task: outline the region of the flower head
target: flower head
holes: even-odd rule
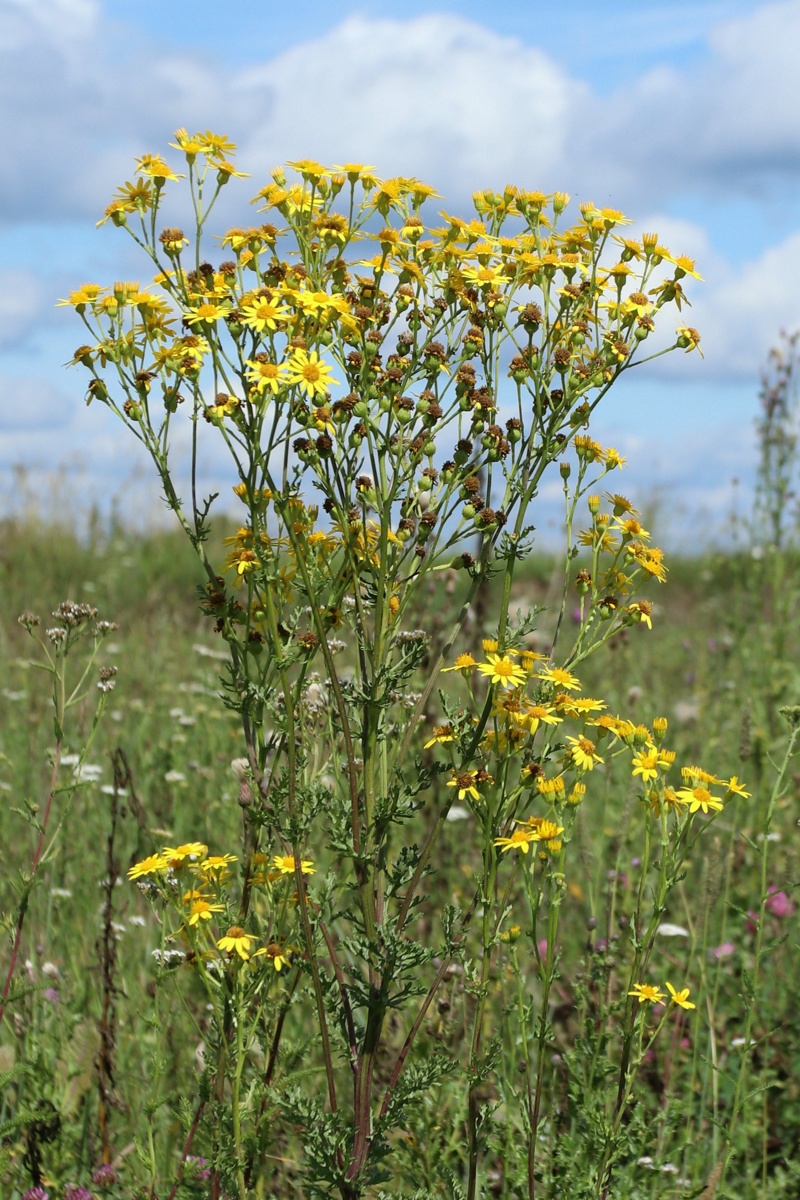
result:
[[[578,678],[563,668],[552,667],[543,669],[537,677],[541,681],[553,684],[560,688],[569,691],[579,691],[581,686],[580,682]]]
[[[298,349],[293,352],[288,365],[287,383],[297,385],[311,398],[327,393],[330,385],[337,382],[332,377],[332,368],[320,360],[318,352]]]
[[[719,798],[712,795],[706,787],[699,785],[693,788],[684,788],[678,789],[676,795],[679,802],[688,808],[691,815],[700,810],[706,815],[711,811],[721,811],[724,803]]]
[[[637,983],[627,994],[636,998],[640,1004],[645,1002],[654,1003],[660,1003],[666,998],[665,994],[661,992],[657,986],[643,983]]]
[[[446,786],[456,788],[458,800],[462,800],[469,796],[476,800],[480,800],[480,793],[477,785],[486,782],[493,782],[492,777],[482,770],[468,770],[460,772],[453,771],[453,778],[447,782]]]
[[[443,669],[443,673],[450,671],[454,671],[467,672],[479,664],[477,662],[470,653],[463,653],[457,657],[453,665]]]
[[[169,864],[169,859],[161,854],[153,854],[133,865],[127,872],[129,879],[134,880],[147,875],[166,870]]]
[[[525,671],[507,655],[500,655],[496,653],[489,653],[487,657],[488,661],[478,665],[479,671],[490,679],[491,683],[498,684],[504,688],[521,686],[525,681]]]
[[[236,953],[242,960],[247,961],[250,956],[250,947],[255,938],[239,926],[232,926],[224,936],[217,941],[218,948],[231,954]]]
[[[275,855],[272,860],[272,864],[274,869],[282,874],[294,874],[295,870],[295,859],[293,855],[284,855],[286,856]],[[312,860],[299,860],[300,869],[303,875],[309,875],[315,873]]]
[[[687,1010],[695,1009],[696,1005],[688,1000],[690,989],[687,987],[678,992],[668,980],[665,985],[670,995],[671,1003]]]
[[[536,830],[529,828],[519,827],[512,832],[510,837],[499,837],[494,840],[494,844],[501,847],[501,854],[513,849],[519,850],[527,855],[531,843],[540,840],[540,836]]]
[[[596,763],[603,763],[603,758],[596,753],[596,744],[586,737],[572,737],[568,736],[566,740],[570,745],[568,753],[573,764],[580,770],[591,771]]]

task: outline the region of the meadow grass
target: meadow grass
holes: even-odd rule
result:
[[[154,1153],[163,1179],[174,1169],[185,1134],[180,1107],[196,1100],[206,1016],[203,998],[191,982],[174,978],[156,989],[153,957],[169,933],[125,876],[126,869],[164,841],[202,840],[218,849],[237,845],[242,823],[230,761],[243,754],[238,721],[217,702],[223,646],[198,611],[195,593],[201,580],[196,561],[178,534],[127,535],[123,529],[100,529],[79,540],[67,528],[6,522],[1,578],[8,612],[49,611],[63,598],[90,602],[120,626],[103,652],[121,669],[82,784],[42,886],[30,895],[21,977],[30,981],[0,1036],[0,1070],[27,1064],[4,1088],[0,1125],[4,1128],[3,1194],[22,1195],[32,1128],[44,1129],[39,1150],[51,1179],[91,1179],[106,1139],[120,1184],[101,1194],[137,1195]],[[646,719],[665,714],[680,760],[738,763],[754,794],[720,816],[702,852],[691,859],[667,911],[658,945],[665,973],[690,982],[697,1006],[648,1057],[642,1093],[630,1119],[650,1126],[647,1155],[627,1165],[612,1195],[773,1197],[796,1195],[799,1128],[796,1001],[799,965],[792,917],[798,864],[796,844],[798,774],[792,773],[764,830],[766,806],[784,734],[776,709],[796,697],[796,626],[774,627],[768,562],[722,552],[672,563],[672,579],[657,595],[657,628],[624,631],[586,669],[585,689],[601,684],[610,709]],[[570,877],[548,1041],[556,1090],[561,1058],[574,1049],[587,1017],[587,992],[608,987],[625,968],[625,935],[639,885],[629,799],[616,780],[583,806],[578,831],[582,870]],[[42,804],[53,737],[46,680],[30,667],[30,641],[15,621],[2,627],[0,838],[4,847],[0,902],[6,914],[15,906],[16,867],[30,860],[36,835],[15,810],[25,798]],[[450,1195],[442,1168],[459,1162],[463,1121],[458,1092],[445,1083],[394,1146],[399,1179],[433,1195]],[[764,832],[769,839],[764,957],[750,1035],[756,1044],[735,1133],[733,1162],[721,1189],[713,1184],[732,1114],[752,978]],[[447,823],[420,915],[434,925],[444,904],[459,896],[479,848],[469,849],[470,818]],[[457,1060],[472,999],[454,972],[421,1034],[430,1053],[443,1049]],[[540,618],[541,638],[548,639],[557,608],[562,564],[543,556],[526,565],[515,587],[514,603],[547,605]],[[300,1195],[293,1165],[298,1149],[289,1136],[267,1196]],[[495,1013],[500,1055],[520,1056],[518,1040],[503,1008]],[[321,1070],[305,1057],[300,1039],[283,1062],[288,1075]],[[205,1195],[201,1168],[187,1173],[179,1195]],[[781,586],[796,595],[798,560],[786,555]],[[103,1065],[104,1003],[112,1006],[113,1036]],[[61,1129],[48,1133],[41,1108],[57,1111]],[[484,1103],[502,1109],[503,1097],[487,1082]],[[515,1195],[499,1173],[489,1194]],[[492,1137],[519,1137],[515,1121]],[[491,629],[495,597],[490,595],[485,628]],[[775,639],[783,639],[782,658],[773,658]]]

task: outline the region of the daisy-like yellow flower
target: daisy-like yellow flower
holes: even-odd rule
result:
[[[638,516],[638,512],[633,507],[631,503],[625,496],[615,493],[605,493],[604,496],[613,505],[613,515],[618,518],[627,515],[634,516]]]
[[[234,925],[230,927],[226,934],[216,942],[218,948],[231,954],[236,953],[242,960],[247,961],[250,956],[250,946],[255,940],[254,936],[249,934],[242,927]]]
[[[265,330],[274,331],[278,329],[280,323],[291,317],[291,311],[268,297],[255,298],[252,303],[245,305],[242,309],[241,323],[260,333]]]
[[[220,912],[224,911],[224,906],[220,904],[213,904],[203,897],[198,897],[192,901],[190,913],[188,920],[189,926],[196,926],[201,921],[209,921],[214,912]]]
[[[540,841],[552,841],[558,838],[560,834],[564,832],[564,827],[558,826],[554,821],[539,817],[531,817],[525,824]]]
[[[507,655],[501,655],[494,653],[489,653],[487,662],[479,664],[478,668],[481,674],[488,677],[491,683],[498,684],[504,688],[521,686],[525,682],[526,676],[525,671]]]
[[[532,829],[523,827],[517,827],[509,838],[499,837],[494,840],[494,844],[501,847],[501,853],[516,849],[527,855],[529,851],[530,843],[541,840],[538,832]]]
[[[325,432],[331,435],[335,434],[335,428],[331,419],[331,409],[326,405],[313,408],[312,415],[315,427],[318,432]],[[397,540],[391,529],[389,532],[389,540]]]
[[[467,796],[479,801],[481,797],[477,787],[477,783],[493,782],[492,777],[486,771],[472,770],[459,772],[453,771],[453,778],[447,782],[446,786],[456,788],[458,800],[464,800]]]
[[[161,854],[153,854],[133,865],[127,872],[128,878],[132,880],[162,871],[166,870],[169,864],[169,859]]]
[[[286,856],[274,855],[272,861],[273,868],[283,874],[293,874],[295,870],[295,860],[293,855],[284,855]],[[301,871],[303,875],[309,875],[315,873],[312,860],[300,860]]]
[[[649,532],[643,528],[641,524],[636,517],[631,516],[621,519],[617,519],[615,526],[623,535],[624,539],[637,538],[646,540],[651,536]]]
[[[695,260],[687,256],[682,255],[680,256],[666,256],[676,267],[676,278],[681,278],[686,275],[691,276],[703,282],[702,276],[695,270]]]
[[[645,1002],[654,1003],[660,1003],[667,998],[665,994],[661,992],[657,986],[643,983],[637,983],[632,990],[628,991],[628,995],[636,998],[640,1004]]]
[[[320,360],[318,352],[298,349],[293,352],[288,365],[288,383],[297,385],[312,399],[317,395],[322,395],[326,393],[331,385],[339,382],[332,378],[332,368]]]
[[[522,650],[520,653],[520,664],[525,671],[532,671],[535,667],[537,663],[547,661],[547,656],[541,653],[530,650]]]
[[[193,863],[205,859],[208,854],[208,846],[198,841],[181,845],[176,848],[164,847],[162,853],[169,866],[175,867],[182,865],[188,860]]]
[[[290,958],[288,950],[282,948],[276,943],[272,942],[267,945],[265,952],[267,956],[272,960],[272,964],[276,972],[280,972],[283,968],[290,966]]]
[[[146,154],[136,159],[136,173],[145,175],[152,179],[159,180],[163,183],[166,179],[177,182],[185,176],[174,173],[159,155]]]
[[[671,1002],[676,1005],[684,1009],[689,1010],[695,1009],[696,1005],[688,1000],[690,990],[688,987],[677,992],[668,980],[665,985],[670,994]]]
[[[658,778],[659,756],[657,749],[653,748],[649,748],[641,751],[633,757],[633,777],[640,776],[645,783]]]
[[[68,299],[60,299],[55,306],[71,306],[82,312],[87,304],[91,304],[106,290],[95,284],[85,284],[77,290],[70,292]]]
[[[230,854],[209,856],[205,860],[200,863],[200,870],[202,874],[209,876],[216,876],[221,877],[228,874],[228,870],[229,864],[237,861],[237,856]]]
[[[558,709],[566,715],[572,717],[577,717],[596,712],[600,712],[607,707],[604,702],[588,697],[569,697],[566,693],[555,698]]]
[[[286,363],[278,364],[268,360],[246,360],[246,364],[249,369],[246,375],[247,380],[259,394],[263,394],[269,388],[275,395],[289,382],[287,378],[289,367]]]
[[[581,687],[579,679],[564,668],[551,667],[540,671],[537,677],[541,681],[553,684],[560,688],[570,691],[579,691]]]
[[[676,794],[678,800],[683,806],[688,807],[690,814],[701,810],[705,815],[712,811],[721,811],[724,803],[719,798],[712,795],[705,786],[700,785],[693,788],[679,788]]]
[[[575,766],[580,770],[591,771],[596,763],[603,763],[603,758],[596,753],[596,745],[588,737],[569,737],[565,740],[570,743],[569,756]]]
[[[425,743],[424,749],[428,749],[437,744],[442,744],[454,741],[454,734],[451,724],[440,726],[434,726],[433,735],[429,741]]]
[[[461,274],[466,282],[478,288],[501,288],[508,280],[505,268],[501,265],[491,266],[463,267]]]
[[[652,606],[647,600],[640,600],[629,605],[626,610],[628,617],[633,623],[640,624],[644,624],[650,629],[652,629]]]
[[[729,796],[734,795],[738,795],[744,798],[750,798],[752,794],[745,790],[743,783],[741,783],[736,775],[733,775],[727,783],[727,792]]]
[[[536,704],[528,704],[519,716],[515,718],[519,723],[527,728],[532,736],[535,734],[540,724],[553,726],[561,723],[561,719],[551,706]]]
[[[213,323],[225,318],[230,313],[230,305],[215,301],[207,300],[202,302],[185,318],[188,324],[193,325],[203,323]]]
[[[608,470],[624,467],[627,461],[626,457],[622,455],[613,447],[609,447],[604,451],[605,462]]]
[[[478,665],[477,660],[469,653],[463,653],[458,656],[452,666],[443,669],[442,673],[453,671],[467,672]]]

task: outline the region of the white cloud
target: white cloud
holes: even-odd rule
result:
[[[263,165],[282,159],[317,155],[325,161],[367,161],[378,164],[381,171],[420,175],[461,194],[522,174],[532,187],[555,182],[568,140],[574,112],[588,91],[541,51],[457,17],[432,15],[405,22],[351,17],[328,35],[289,50],[270,63],[246,73],[235,83],[236,96],[256,115],[255,131],[245,142],[248,160]]]

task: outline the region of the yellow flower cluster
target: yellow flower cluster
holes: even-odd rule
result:
[[[168,846],[133,865],[126,874],[133,881],[153,880],[164,898],[172,900],[178,905],[181,921],[178,934],[205,958],[214,951],[210,947],[222,952],[235,961],[255,963],[257,959],[266,958],[278,973],[290,962],[291,948],[272,941],[253,949],[260,939],[237,924],[229,925],[225,933],[211,932],[211,922],[216,919],[216,914],[229,912],[231,905],[228,887],[231,881],[230,865],[238,860],[234,854],[209,855],[207,844],[192,842],[175,847]],[[296,864],[294,855],[272,855],[272,871],[265,874],[254,871],[250,883],[255,886],[274,883],[284,877],[294,875],[297,869],[304,876],[315,874],[312,860],[299,858]],[[189,885],[177,901],[175,887],[166,887],[169,872],[174,880],[189,879]],[[267,860],[267,856],[256,854],[254,867]],[[198,945],[195,940],[202,933],[204,940]]]

